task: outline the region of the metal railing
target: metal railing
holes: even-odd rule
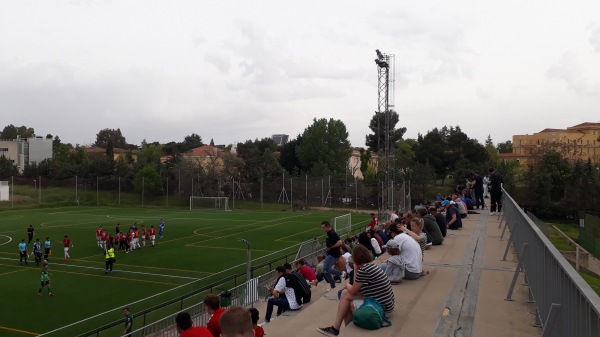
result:
[[[536,323],[543,326],[543,337],[553,336],[560,337],[570,336],[585,337],[595,337],[600,336],[600,298],[566,260],[537,226],[525,213],[506,191],[504,191],[504,223],[510,230],[510,238],[507,245],[507,250],[513,242],[518,255],[518,265],[507,297],[510,301],[520,271],[525,272],[526,282],[529,286],[530,296],[535,302],[537,312]]]

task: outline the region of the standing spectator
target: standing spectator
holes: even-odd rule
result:
[[[221,327],[219,321],[222,315],[226,309],[220,307],[220,301],[218,296],[213,294],[209,294],[204,298],[203,302],[208,313],[212,315],[207,324],[207,329],[211,332],[214,337],[220,337],[221,331]]]
[[[485,201],[483,195],[484,192],[483,179],[480,174],[476,171],[474,175],[474,182],[475,180],[474,188],[475,206],[477,209],[481,208],[481,210],[485,209]]]
[[[270,322],[273,310],[273,306],[277,306],[277,316],[281,315],[284,311],[291,310],[297,310],[301,308],[301,305],[296,300],[294,289],[290,287],[286,287],[286,279],[283,277],[287,270],[283,266],[279,266],[275,269],[278,277],[277,282],[274,287],[269,290],[272,296],[267,302],[267,309],[265,317],[265,322],[268,323]]]
[[[434,217],[438,227],[441,233],[442,237],[445,237],[447,233],[447,222],[445,216],[439,212],[437,206],[433,206],[429,208],[429,213]]]
[[[116,260],[114,248],[111,244],[106,250],[105,248],[105,274],[112,273],[113,269],[113,265]]]
[[[23,240],[18,244],[19,253],[20,257],[20,264],[23,265],[23,261],[26,265],[28,264],[27,259],[28,259],[27,246],[25,239],[21,239]]]
[[[296,266],[298,273],[300,273],[305,279],[309,284],[316,286],[318,283],[318,281],[313,269],[306,265],[305,259],[301,259],[297,261]]]
[[[186,312],[182,312],[177,315],[175,319],[176,323],[176,328],[179,334],[179,337],[211,337],[213,336],[207,328],[201,326],[199,327],[193,327],[193,323],[190,314]]]
[[[390,282],[381,268],[372,263],[370,253],[364,246],[359,245],[353,249],[352,254],[355,265],[356,276],[353,285],[346,284],[341,296],[333,325],[326,328],[318,328],[317,331],[326,336],[338,336],[343,322],[347,325],[352,321],[352,314],[354,310],[362,305],[365,297],[372,297],[380,303],[387,317],[391,314],[394,308],[394,296]]]
[[[371,220],[368,226],[371,228],[372,228],[376,225],[378,224],[378,219],[374,213],[371,213],[370,216],[371,216]]]
[[[159,224],[159,234],[160,238],[163,238],[164,236],[164,229],[166,225],[164,221],[163,220],[162,218]]]
[[[125,307],[123,310],[124,320],[124,324],[125,328],[123,331],[122,335],[126,335],[126,337],[131,337],[132,328],[133,324],[133,316],[130,312],[129,308]]]
[[[42,245],[39,239],[40,238],[37,238],[33,245],[33,254],[35,259],[36,265],[37,266],[39,266],[40,261],[41,263],[42,253]]]
[[[44,287],[48,287],[48,295],[50,296],[54,296],[51,290],[49,272],[48,267],[48,263],[44,260],[43,265],[41,272],[41,286],[39,290],[37,295],[42,297],[42,291]]]
[[[325,279],[330,285],[330,289],[332,289],[336,286],[334,278],[332,274],[336,275],[341,278],[342,272],[334,268],[334,266],[339,259],[341,255],[340,246],[343,244],[338,235],[331,227],[329,221],[324,221],[320,224],[322,229],[326,234],[326,247],[327,255],[324,262],[324,275]]]
[[[246,310],[238,306],[232,306],[221,316],[220,320],[220,324],[222,328],[221,337],[254,337],[254,331],[251,317],[250,313]]]
[[[28,244],[31,244],[31,242],[35,234],[35,231],[32,225],[30,225],[27,229],[28,240]]]
[[[63,239],[62,243],[64,247],[64,260],[70,259],[69,250],[71,246],[72,248],[72,243],[70,239],[69,240],[68,235],[65,235]]]
[[[490,190],[491,198],[490,203],[491,205],[490,210],[490,214],[493,215],[497,213],[495,212],[502,213],[502,195],[503,179],[501,175],[492,168],[489,169],[490,179],[490,184],[491,192]]]
[[[152,225],[148,232],[149,237],[150,241],[152,247],[156,246],[155,245],[156,230]]]
[[[51,242],[49,237],[46,237],[46,239],[44,243],[44,260],[47,261],[48,261],[49,256],[51,256]]]
[[[483,184],[484,194],[484,198],[489,198],[489,179],[488,175],[487,175],[483,177]]]
[[[252,308],[248,309],[250,313],[254,332],[254,337],[263,337],[265,334],[264,330],[260,325],[259,327],[257,323],[259,319],[259,311],[255,308]]]

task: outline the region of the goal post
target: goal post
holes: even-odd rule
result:
[[[190,196],[190,211],[195,210],[214,210],[229,211],[228,201],[228,197],[206,197]]]
[[[349,213],[339,216],[338,216],[332,219],[332,224],[335,231],[340,237],[350,234],[352,229],[352,220],[351,213]]]

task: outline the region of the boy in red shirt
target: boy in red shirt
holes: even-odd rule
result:
[[[103,229],[100,225],[96,231],[97,246],[102,247],[101,244],[101,240]]]
[[[212,315],[207,323],[207,327],[214,337],[220,337],[221,333],[221,329],[220,327],[219,320],[221,316],[227,309],[220,307],[220,301],[217,295],[210,294],[205,297],[203,302],[208,313]]]
[[[155,243],[156,230],[152,225],[151,228],[149,230],[149,236],[151,245],[154,247]]]
[[[70,256],[68,252],[70,247],[72,246],[72,242],[71,241],[68,237],[69,236],[65,235],[62,242],[64,247],[64,260],[70,259]]]

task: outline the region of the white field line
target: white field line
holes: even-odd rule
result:
[[[5,237],[9,238],[8,239],[8,241],[0,244],[0,246],[10,243],[12,241],[12,237],[5,235],[0,234],[0,236]]]

